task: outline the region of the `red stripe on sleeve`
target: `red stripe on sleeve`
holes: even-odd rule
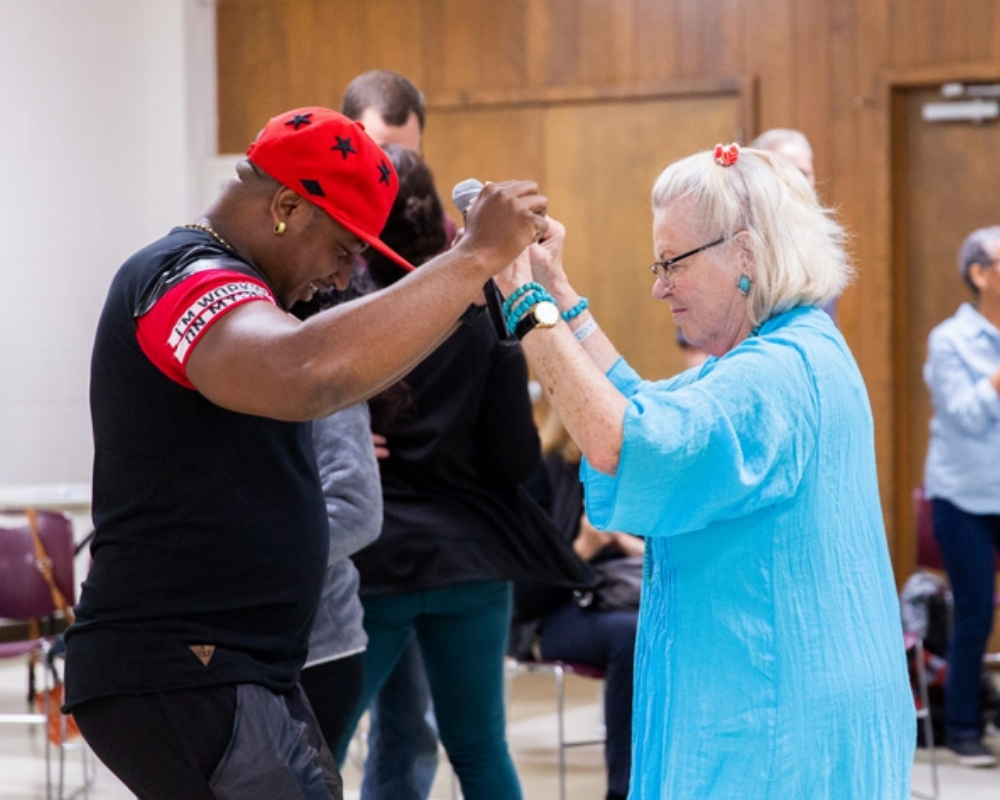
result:
[[[136,334],[140,347],[153,364],[168,377],[186,388],[194,389],[186,374],[187,361],[201,337],[217,321],[233,309],[248,302],[265,301],[277,305],[271,290],[261,281],[235,271],[221,269],[196,272],[168,291],[138,320]]]

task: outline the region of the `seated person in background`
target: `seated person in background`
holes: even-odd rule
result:
[[[528,488],[581,558],[596,565],[615,560],[631,576],[620,585],[635,586],[634,597],[618,597],[613,605],[625,607],[608,608],[602,600],[600,587],[582,595],[569,589],[522,582],[515,587],[515,606],[512,633],[513,655],[522,660],[565,661],[599,668],[605,672],[604,712],[606,727],[605,755],[608,773],[607,800],[625,800],[629,787],[634,653],[644,541],[628,534],[599,531],[588,521],[583,508],[583,489],[579,476],[581,454],[553,408],[549,408],[540,427],[544,460],[528,484]]]
[[[936,327],[930,335],[924,379],[931,392],[934,409],[924,478],[926,496],[932,500],[934,531],[951,584],[954,601],[954,624],[948,650],[948,673],[946,691],[946,742],[962,764],[970,766],[995,766],[997,756],[984,744],[980,697],[983,656],[994,619],[994,552],[1000,548],[1000,473],[996,459],[1000,449],[1000,225],[974,231],[963,243],[959,256],[959,272],[976,296],[976,305],[962,304],[956,314]]]

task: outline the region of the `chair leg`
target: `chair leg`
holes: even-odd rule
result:
[[[51,695],[50,674],[45,663],[45,658],[39,659],[42,664],[43,676],[43,692],[42,713],[43,719],[41,725],[45,751],[46,787],[46,800],[52,800],[52,744],[48,734],[49,716],[51,712],[50,705],[52,700]]]
[[[557,664],[554,669],[556,683],[557,699],[558,750],[558,759],[560,800],[566,800],[566,775],[565,752],[566,748],[564,724],[564,670],[562,666]]]
[[[918,692],[922,708],[917,713],[918,720],[923,727],[925,744],[929,756],[932,787],[932,791],[930,795],[915,791],[910,792],[912,796],[923,800],[939,800],[939,786],[932,717],[931,719],[928,685],[924,659],[924,651],[922,641],[918,640],[915,645],[916,669]]]
[[[60,713],[60,737],[58,746],[59,752],[59,769],[58,800],[64,800],[65,794],[65,769],[66,747],[67,730],[66,729],[66,718]]]

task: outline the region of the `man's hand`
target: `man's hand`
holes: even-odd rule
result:
[[[548,198],[539,194],[537,184],[531,181],[512,181],[495,184],[486,184],[469,211],[464,235],[455,249],[479,260],[485,271],[484,279],[500,272],[530,244],[543,235],[548,228],[545,213]]]

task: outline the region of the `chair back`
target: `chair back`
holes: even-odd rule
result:
[[[0,520],[0,618],[20,620],[51,615],[56,609],[51,589],[37,564],[34,540],[28,519],[19,513],[15,519],[6,514]],[[51,511],[37,511],[37,522],[39,535],[52,562],[52,571],[56,584],[69,604],[74,603],[74,543],[72,523],[67,514]]]

